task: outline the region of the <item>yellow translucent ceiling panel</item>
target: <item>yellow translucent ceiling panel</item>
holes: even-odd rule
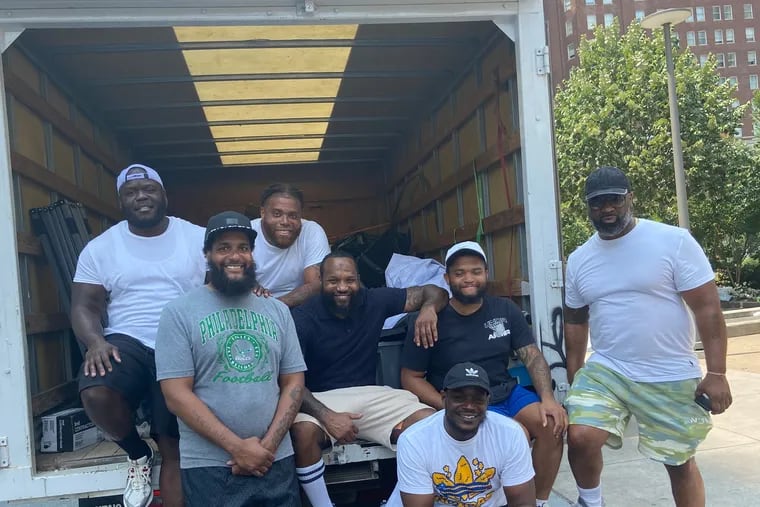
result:
[[[291,123],[269,124],[236,125],[214,126],[209,128],[214,139],[218,139],[240,137],[249,137],[291,135],[320,135],[325,133],[328,126],[328,122],[315,122],[311,123]]]
[[[289,149],[320,149],[322,142],[322,138],[313,138],[301,139],[297,139],[278,140],[280,139],[270,140],[244,141],[216,142],[217,150],[222,153],[260,150]]]
[[[224,165],[257,164],[291,162],[306,162],[318,160],[318,149],[312,152],[286,153],[252,154],[248,155],[220,155],[221,160]]]
[[[273,79],[271,80],[232,81],[218,81],[196,82],[195,87],[200,101],[262,99],[310,98],[323,97],[336,97],[341,83],[341,79]]]
[[[266,79],[244,80],[244,74],[276,74],[297,73],[344,72],[350,55],[350,47],[262,47],[211,49],[198,47],[182,52],[191,76],[227,75],[224,81],[195,82],[195,86],[200,101],[230,101],[252,99],[276,99],[324,97],[336,98],[342,79]],[[173,30],[179,43],[202,43],[248,41],[353,40],[359,25],[332,25],[327,26],[189,27],[178,27]],[[330,118],[335,102],[307,104],[272,104],[207,106],[203,108],[207,121],[240,121],[260,119]],[[270,124],[210,127],[214,139],[237,137],[311,134],[324,136],[329,122]],[[222,155],[223,164],[237,164],[318,160],[322,140],[320,137],[294,147],[292,140],[268,142],[268,149],[314,149],[310,152],[254,155]],[[217,144],[217,150],[221,153],[232,151],[228,142],[226,147]],[[239,75],[241,79],[228,79]]]

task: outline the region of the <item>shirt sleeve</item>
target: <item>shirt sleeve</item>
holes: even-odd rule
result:
[[[381,287],[368,290],[372,300],[370,304],[376,304],[383,308],[385,313],[385,318],[393,316],[404,312],[407,296],[407,289]]]
[[[311,339],[310,330],[313,328],[309,324],[310,317],[306,311],[304,311],[303,306],[292,308],[291,313],[297,338],[300,344],[300,347],[304,361],[308,359],[309,346]]]
[[[506,298],[499,298],[505,306],[506,314],[508,317],[510,329],[510,337],[512,345],[512,349],[516,350],[525,346],[536,343],[534,336],[520,308],[512,301]]]
[[[171,304],[164,307],[159,320],[156,339],[155,356],[157,380],[173,378],[195,377],[195,369],[191,344],[191,332],[175,307]]]
[[[79,256],[73,281],[79,283],[91,284],[105,286],[105,282],[99,274],[98,265],[93,255],[94,246],[90,243],[84,247]]]
[[[398,485],[400,492],[415,494],[429,494],[434,493],[431,475],[428,472],[425,467],[424,453],[419,450],[415,442],[410,440],[402,433],[399,439],[397,449],[397,465]]]
[[[682,292],[696,288],[714,279],[715,275],[705,254],[701,247],[688,231],[684,230],[682,234],[682,239],[676,255],[675,276],[675,284],[677,291]]]
[[[282,345],[282,353],[280,363],[280,374],[287,374],[305,371],[306,367],[300,347],[295,324],[290,312],[286,308],[281,310],[281,325],[283,330]],[[278,303],[284,305],[278,301]]]
[[[419,314],[416,312],[408,315],[407,324],[407,331],[405,340],[402,351],[401,360],[401,367],[420,372],[427,372],[429,367],[432,350],[417,346],[414,342],[414,325]]]
[[[311,221],[303,228],[302,233],[304,237],[305,256],[303,269],[321,263],[325,256],[330,253],[330,249],[328,240],[326,234],[321,226],[317,222]]]
[[[575,309],[582,308],[588,304],[583,300],[577,289],[576,280],[576,264],[574,261],[574,257],[571,255],[568,260],[565,275],[565,303],[567,307]]]
[[[505,426],[500,441],[496,444],[502,448],[509,449],[503,456],[504,460],[499,472],[502,486],[507,487],[516,486],[524,483],[532,479],[535,475],[533,467],[530,446],[521,429]],[[488,417],[494,415],[500,417],[505,417],[498,414],[493,414],[489,413]],[[512,445],[504,445],[510,443]]]

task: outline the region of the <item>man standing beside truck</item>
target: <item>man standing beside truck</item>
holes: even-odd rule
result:
[[[602,445],[621,448],[623,433],[632,414],[638,422],[639,451],[666,466],[676,506],[705,506],[705,487],[693,455],[712,427],[709,413],[695,402],[695,396],[708,395],[713,414],[723,413],[732,403],[726,372],[727,337],[713,272],[703,251],[688,230],[633,217],[633,195],[628,178],[618,167],[599,167],[586,178],[585,192],[588,214],[597,232],[569,256],[567,265],[564,324],[567,352],[567,374],[572,385],[566,401],[570,420],[568,435],[568,459],[578,487],[580,507],[603,506],[601,489]],[[704,350],[708,373],[703,377],[694,349],[695,336],[688,309],[692,310]],[[594,353],[586,360],[589,329]]]
[[[257,233],[254,255],[256,262],[256,274],[259,284],[291,308],[299,305],[320,290],[319,271],[319,262],[331,252],[326,235],[319,223],[302,218],[303,204],[303,193],[291,184],[276,183],[267,187],[262,194],[260,212],[261,218],[254,219],[251,223],[253,228]]]
[[[153,168],[134,163],[120,172],[116,184],[120,209],[126,218],[89,242],[80,254],[72,288],[71,322],[75,334],[87,349],[79,377],[79,391],[84,408],[90,419],[128,454],[128,476],[123,503],[128,507],[144,507],[153,500],[151,479],[153,451],[135,430],[135,411],[143,399],[150,398],[152,411],[151,433],[157,441],[162,459],[160,486],[165,506],[179,506],[183,503],[179,471],[178,432],[176,418],[168,410],[156,379],[154,354],[156,331],[161,310],[166,303],[203,283],[206,269],[202,250],[204,229],[179,218],[165,216],[168,202],[161,178]]]
[[[298,480],[313,507],[332,507],[324,478],[325,463],[322,459],[322,448],[336,442],[342,444],[361,438],[372,441],[393,449],[399,434],[417,421],[432,414],[433,410],[407,391],[376,385],[377,346],[385,319],[398,313],[421,310],[416,325],[417,334],[428,344],[435,340],[437,312],[446,304],[447,292],[433,285],[403,289],[391,288],[366,289],[361,287],[355,259],[348,253],[332,252],[320,264],[321,293],[292,311],[308,370],[302,407],[291,430],[295,449]]]
[[[417,346],[409,333],[402,354],[401,384],[404,388],[414,393],[424,402],[437,409],[445,408],[442,393],[446,372],[456,364],[464,360],[481,364],[491,381],[491,393],[488,410],[513,418],[524,426],[534,440],[532,452],[533,464],[535,470],[536,506],[546,506],[559,469],[563,448],[563,436],[567,426],[567,412],[555,401],[549,368],[519,307],[510,300],[486,295],[488,273],[485,254],[478,243],[469,241],[454,244],[445,255],[446,272],[444,276],[451,289],[452,297],[447,305],[438,315],[438,341],[434,347]],[[535,392],[520,386],[508,371],[509,360],[514,351],[530,374]]]
[[[298,507],[300,502],[289,429],[299,409],[303,392],[305,367],[292,317],[287,306],[272,298],[258,296],[251,291],[256,285],[254,260],[251,254],[256,235],[247,217],[237,212],[223,212],[208,221],[204,250],[208,262],[210,282],[169,303],[162,312],[157,335],[156,356],[157,375],[169,407],[179,417],[182,484],[189,507],[225,506]]]

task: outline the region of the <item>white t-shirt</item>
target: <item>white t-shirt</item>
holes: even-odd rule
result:
[[[251,221],[252,228],[257,232],[253,254],[256,267],[256,276],[259,284],[269,290],[274,297],[280,297],[287,294],[304,283],[303,272],[306,268],[320,263],[330,250],[326,234],[320,225],[313,221],[302,219],[302,227],[299,235],[294,243],[290,247],[283,249],[269,243],[261,230],[261,219],[257,218]]]
[[[523,484],[534,477],[530,447],[523,431],[519,424],[509,418],[492,412],[488,412],[476,435],[467,441],[458,441],[451,437],[444,428],[445,410],[440,411],[416,423],[401,434],[397,447],[397,465],[398,483],[386,506],[402,506],[400,492],[415,494],[435,494],[434,506],[460,505],[489,507],[506,505],[503,488]]]
[[[612,240],[602,240],[597,233],[570,255],[567,263],[565,303],[571,308],[589,307],[591,345],[594,351],[589,360],[598,362],[637,382],[657,382],[682,380],[702,376],[694,350],[695,330],[693,322],[680,293],[696,288],[714,279],[714,274],[702,249],[687,230],[639,218],[635,227],[622,237]]]
[[[165,232],[158,236],[142,237],[130,232],[126,221],[119,222],[89,242],[79,256],[74,282],[104,286],[109,298],[107,304],[108,323],[103,334],[121,333],[133,337],[150,348],[155,348],[155,340],[160,314],[166,303],[203,284],[206,270],[206,262],[202,251],[205,229],[177,217],[169,217],[169,224]]]

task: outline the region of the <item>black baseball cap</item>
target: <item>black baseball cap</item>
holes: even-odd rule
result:
[[[609,166],[603,166],[596,169],[588,175],[585,185],[585,199],[587,201],[597,196],[610,194],[619,195],[625,195],[631,191],[630,183],[624,172],[620,168]]]
[[[473,386],[483,388],[489,395],[491,394],[489,378],[484,368],[472,362],[463,362],[455,365],[448,371],[444,379],[443,386],[444,390]]]
[[[246,216],[240,213],[233,211],[226,211],[211,217],[208,222],[205,234],[204,245],[204,249],[208,250],[216,234],[231,230],[240,230],[248,235],[252,248],[257,235],[256,231],[252,229],[250,219]]]

